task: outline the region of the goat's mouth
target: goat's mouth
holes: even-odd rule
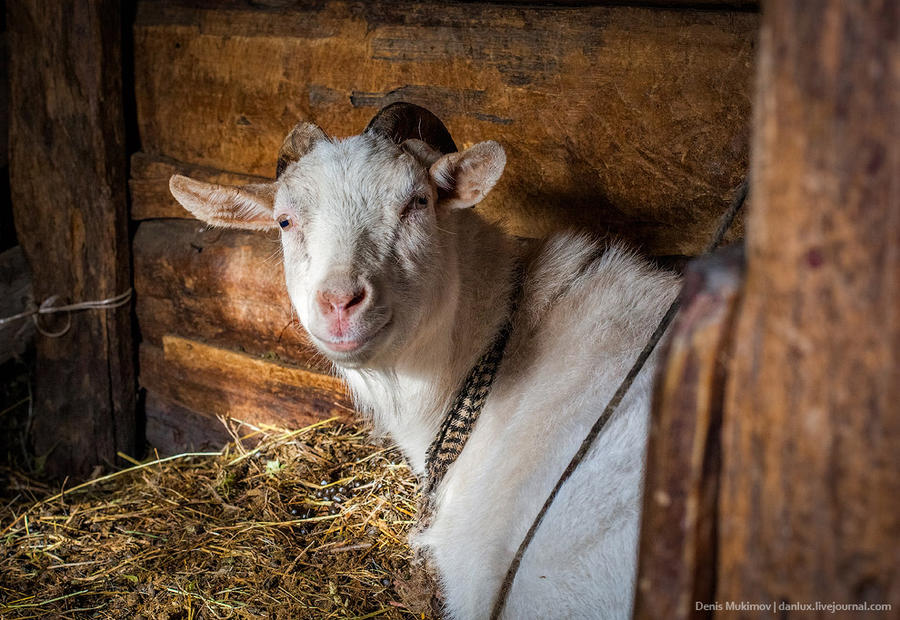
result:
[[[389,314],[376,328],[368,330],[366,334],[353,338],[331,339],[319,336],[314,333],[310,332],[315,342],[324,353],[338,363],[345,364],[359,363],[367,353],[373,349],[377,342],[388,330],[392,318]]]

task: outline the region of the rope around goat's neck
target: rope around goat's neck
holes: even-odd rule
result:
[[[545,516],[562,486],[574,472],[615,411],[677,313],[680,305],[680,299],[676,298],[669,307],[655,330],[602,413],[596,421],[562,474],[536,517],[517,550],[499,590],[490,616],[491,620],[498,620],[503,612],[507,599],[525,552]],[[737,190],[728,210],[723,214],[713,238],[704,253],[709,253],[719,246],[744,203],[748,193],[748,182],[746,178]]]
[[[8,317],[0,318],[0,329],[18,320],[32,318],[37,331],[48,338],[59,338],[66,334],[71,327],[71,312],[93,309],[113,309],[125,305],[132,299],[132,287],[122,294],[102,300],[94,300],[59,306],[52,305],[60,298],[57,294],[46,299],[37,307],[32,306],[29,310]],[[43,329],[39,321],[39,315],[53,314],[62,312],[67,312],[67,323],[61,330],[54,332]]]

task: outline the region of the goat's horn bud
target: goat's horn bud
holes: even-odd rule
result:
[[[366,128],[365,132],[381,135],[399,144],[408,139],[419,139],[444,154],[458,151],[448,130],[439,118],[427,109],[416,105],[404,102],[396,102],[381,109],[372,119]]]
[[[297,161],[310,151],[316,142],[327,139],[327,135],[320,127],[313,123],[301,121],[297,123],[284,140],[278,156],[276,175],[279,178],[289,164]]]

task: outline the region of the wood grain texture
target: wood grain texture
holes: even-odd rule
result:
[[[164,157],[152,157],[140,151],[131,156],[131,177],[129,181],[129,188],[132,202],[131,217],[135,220],[166,218],[193,219],[193,216],[176,201],[169,190],[169,180],[172,175],[180,174],[211,183],[240,185],[263,182],[270,180],[262,177],[225,172],[198,165],[187,164]]]
[[[461,146],[496,138],[508,149],[509,161],[505,176],[481,209],[492,219],[503,219],[514,233],[535,237],[560,228],[579,226],[617,233],[653,254],[696,255],[713,229],[722,203],[744,175],[747,160],[753,45],[759,16],[748,12],[674,10],[601,6],[535,7],[445,3],[329,2],[260,10],[236,2],[213,9],[168,2],[141,2],[135,27],[137,100],[142,146],[147,153],[219,170],[272,178],[277,151],[285,134],[299,118],[311,119],[336,136],[358,133],[380,106],[402,99],[427,106],[443,118]]]
[[[0,253],[0,317],[9,317],[26,311],[32,306],[33,300],[31,274],[20,245],[14,247]],[[0,364],[23,354],[27,346],[33,340],[35,331],[33,321],[29,318],[0,326]]]
[[[652,411],[645,483],[637,594],[634,618],[644,620],[701,618],[709,615],[696,610],[695,601],[712,601],[715,587],[717,500],[721,458],[720,433],[725,381],[725,368],[730,349],[735,309],[739,298],[743,267],[743,248],[736,246],[697,260],[688,267],[681,296],[682,305],[661,353]]]
[[[344,386],[338,378],[298,367],[171,335],[163,337],[162,348],[143,343],[140,348],[141,385],[149,391],[191,410],[212,416],[227,416],[254,425],[269,424],[287,428],[294,428],[333,416],[350,417],[353,413]]]
[[[131,285],[126,198],[126,166],[122,104],[121,17],[119,3],[112,0],[69,0],[47,3],[36,0],[12,0],[6,3],[10,51],[10,172],[13,207],[18,238],[32,270],[35,299],[41,301],[58,294],[61,303],[106,299],[126,291]],[[88,474],[96,464],[115,461],[117,450],[134,455],[136,446],[134,357],[130,304],[114,310],[82,312],[72,315],[70,332],[57,339],[38,337],[34,401],[33,439],[36,453],[48,456],[47,469],[52,475],[77,477]],[[59,329],[66,320],[48,320],[48,329]]]
[[[746,291],[738,322],[723,423],[723,472],[720,505],[718,599],[763,602],[893,603],[895,615],[900,595],[900,325],[900,4],[890,1],[826,2],[811,13],[808,3],[788,0],[766,6],[762,29],[751,193],[756,197],[748,222]],[[782,618],[831,618],[829,611],[779,613]],[[730,619],[758,617],[756,613],[721,612]],[[868,617],[872,613],[842,612],[843,617]]]
[[[188,452],[220,449],[232,439],[221,421],[209,415],[200,414],[154,392],[148,392],[145,400],[146,422],[146,438],[153,455],[166,456]]]
[[[212,342],[260,356],[264,356],[326,371],[332,367],[316,351],[302,328],[293,316],[291,304],[286,291],[279,242],[259,233],[233,230],[209,229],[198,221],[161,220],[144,222],[139,227],[134,238],[136,307],[142,339],[156,346],[161,346],[163,336],[170,333]]]

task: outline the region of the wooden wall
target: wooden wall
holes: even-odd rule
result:
[[[692,255],[701,251],[731,191],[745,175],[748,156],[750,98],[758,14],[746,10],[605,6],[526,6],[501,3],[341,2],[282,3],[275,9],[241,3],[147,2],[140,2],[135,27],[135,82],[141,150],[131,161],[132,217],[141,221],[134,244],[138,317],[141,330],[141,383],[148,391],[150,437],[172,408],[289,423],[346,410],[346,398],[319,385],[322,375],[309,375],[309,388],[268,388],[260,372],[326,371],[292,323],[289,303],[282,289],[277,242],[261,234],[205,230],[170,198],[165,184],[173,170],[228,183],[274,176],[275,154],[287,130],[300,118],[312,119],[336,137],[358,133],[381,106],[400,99],[425,105],[442,117],[461,147],[485,139],[501,140],[510,155],[506,174],[481,209],[519,235],[538,236],[563,227],[579,226],[620,235],[653,255]],[[227,377],[197,368],[204,356],[236,356]],[[176,346],[171,343],[204,343],[203,347]]]

